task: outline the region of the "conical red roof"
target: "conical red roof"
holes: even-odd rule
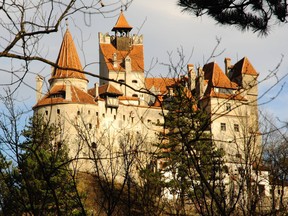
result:
[[[67,29],[63,38],[63,40],[61,46],[56,64],[60,67],[63,68],[69,68],[77,70],[82,71],[82,66],[72,37],[68,29]],[[53,72],[50,80],[60,78],[76,78],[83,79],[87,80],[85,74],[77,71],[71,70],[67,70],[56,68],[55,68]]]
[[[115,25],[112,30],[113,31],[115,31],[121,29],[131,30],[133,27],[129,25],[122,11],[121,12]]]

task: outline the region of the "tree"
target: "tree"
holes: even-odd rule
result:
[[[81,215],[85,215],[85,211],[75,183],[75,180],[69,167],[70,161],[68,157],[67,147],[64,140],[58,140],[59,130],[55,125],[48,125],[41,117],[36,115],[32,119],[30,123],[23,132],[25,140],[21,147],[24,153],[20,155],[20,160],[18,166],[19,171],[16,176],[20,188],[19,192],[22,196],[23,203],[27,203],[24,210],[35,215],[52,215],[56,214],[58,215],[77,214],[81,212]]]
[[[12,80],[5,85],[14,86],[16,90],[22,83],[31,71],[31,62],[41,62],[56,68],[59,66],[55,62],[50,60],[46,57],[48,53],[43,53],[42,45],[46,44],[46,36],[58,32],[63,24],[63,21],[69,18],[73,19],[73,15],[82,14],[84,18],[84,22],[87,26],[91,22],[92,16],[97,15],[107,16],[115,11],[120,11],[120,8],[127,8],[133,0],[128,0],[124,2],[116,0],[109,1],[109,3],[99,0],[79,1],[75,0],[63,1],[59,0],[55,1],[49,1],[41,0],[36,2],[32,0],[21,2],[14,0],[0,1],[0,13],[2,18],[0,21],[1,31],[2,33],[0,39],[0,57],[10,59],[13,66],[6,68],[5,67],[1,68],[1,72],[12,74]],[[94,76],[91,72],[90,75]]]
[[[147,167],[151,162],[154,155],[154,149],[148,141],[145,133],[140,133],[132,127],[129,126],[118,129],[111,127],[106,128],[102,131],[97,124],[92,126],[88,124],[85,115],[79,115],[75,121],[71,122],[77,134],[75,142],[77,146],[73,163],[74,170],[80,178],[80,182],[83,179],[89,179],[87,184],[89,187],[85,185],[81,186],[82,190],[88,192],[89,207],[95,214],[104,214],[109,216],[114,215],[136,215],[141,214],[150,215],[160,211],[153,207],[158,205],[153,202],[154,186],[145,177],[154,178],[149,175]],[[151,192],[148,188],[153,189]]]
[[[64,140],[59,139],[60,129],[54,125],[50,125],[39,116],[35,116],[31,118],[28,125],[20,132],[19,120],[20,122],[23,111],[17,110],[13,96],[9,90],[6,96],[0,98],[8,112],[4,110],[1,111],[0,136],[1,145],[0,152],[0,210],[2,215],[17,215],[21,214],[34,215],[73,215],[78,214],[85,215],[85,210],[82,204],[82,196],[77,189],[77,180],[71,171],[69,166],[71,161],[68,157],[67,150],[65,146]]]
[[[263,160],[264,158],[265,165],[269,171],[269,179],[271,186],[271,198],[270,202],[272,207],[271,212],[272,215],[282,214],[287,212],[287,184],[288,176],[287,163],[288,157],[287,146],[288,142],[287,133],[287,125],[283,122],[279,122],[270,114],[260,112],[263,118],[262,123],[262,128],[264,147]]]
[[[213,1],[193,0],[179,0],[178,4],[182,9],[184,11],[192,14],[197,16],[201,16],[205,14],[211,17],[219,23],[223,25],[234,25],[238,27],[242,30],[251,30],[255,32],[259,32],[261,34],[268,34],[270,26],[276,21],[284,23],[287,23],[287,18],[288,14],[287,9],[287,0],[280,1],[270,0],[259,1],[261,0],[246,1],[226,0]]]
[[[162,160],[163,166],[162,171],[166,173],[164,180],[166,184],[166,188],[173,196],[175,205],[174,208],[176,214],[185,215],[189,212],[193,211],[205,215],[212,215],[211,209],[221,214],[225,214],[224,208],[225,198],[225,194],[223,182],[223,162],[222,160],[223,152],[215,147],[209,131],[209,120],[204,111],[198,108],[198,100],[192,97],[191,91],[186,86],[185,79],[180,78],[172,88],[171,94],[164,100],[164,107],[169,111],[164,115],[166,132],[161,136],[163,141],[158,148],[162,149],[158,156]],[[192,203],[192,207],[188,205],[189,202]]]

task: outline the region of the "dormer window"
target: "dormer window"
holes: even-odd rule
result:
[[[50,95],[49,98],[61,98],[65,99],[65,91],[61,91],[57,92],[53,94]]]

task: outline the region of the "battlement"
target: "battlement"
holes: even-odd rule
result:
[[[132,44],[135,45],[143,45],[143,40],[144,36],[142,35],[138,35],[134,34],[132,37]]]
[[[111,35],[110,37],[109,33],[104,33],[106,34],[99,32],[98,35],[99,43],[102,44],[110,44],[111,42]]]
[[[102,44],[109,44],[114,43],[116,37],[113,35],[109,35],[109,33],[103,33],[99,32],[98,35],[99,43]],[[130,36],[128,37],[131,42],[132,45],[143,45],[143,37],[144,39],[143,35],[139,35],[133,34],[133,36]]]

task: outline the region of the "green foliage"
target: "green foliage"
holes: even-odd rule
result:
[[[7,196],[1,192],[3,203],[3,215],[10,215],[28,214],[37,215],[76,215],[83,210],[79,194],[77,192],[76,181],[69,168],[69,160],[66,147],[63,141],[59,142],[55,142],[59,136],[61,131],[57,127],[46,124],[41,117],[36,116],[31,119],[29,124],[23,132],[25,140],[19,147],[23,150],[18,156],[19,160],[17,165],[8,172],[6,167],[10,164],[1,163],[0,165],[4,164],[6,178],[2,178],[5,182],[5,186],[10,196]],[[12,200],[17,200],[17,204],[9,202]]]
[[[211,208],[217,209],[217,204],[220,209],[225,198],[222,181],[223,152],[215,147],[210,134],[209,120],[204,111],[198,108],[197,100],[191,96],[191,92],[185,87],[185,83],[179,83],[173,87],[173,96],[166,98],[165,108],[169,111],[164,115],[166,132],[161,135],[162,142],[159,146],[162,150],[158,156],[163,162],[162,172],[169,173],[169,177],[164,179],[165,185],[177,198],[176,202],[179,213],[184,214],[187,209],[186,203],[191,202],[194,204],[194,209],[202,213],[211,211]]]
[[[201,16],[205,13],[214,19],[219,23],[225,25],[234,25],[238,27],[243,30],[251,29],[255,32],[259,32],[266,35],[269,31],[269,26],[276,20],[285,23],[287,22],[287,1],[263,0],[242,1],[232,0],[216,0],[212,1],[194,0],[178,0],[178,4],[183,10],[193,14],[197,16]]]

